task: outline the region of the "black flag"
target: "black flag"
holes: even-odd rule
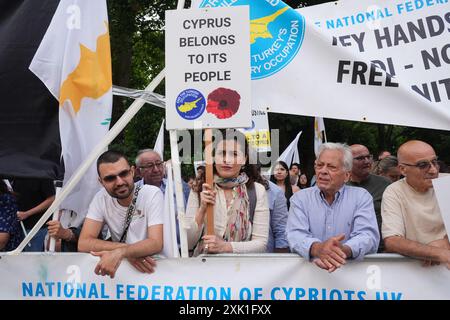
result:
[[[59,133],[58,110],[58,102],[51,94],[42,82],[29,70],[29,66],[58,6],[59,0],[24,0],[20,1],[0,0],[0,177],[27,177],[57,179],[61,177],[62,169],[61,162],[61,145]]]

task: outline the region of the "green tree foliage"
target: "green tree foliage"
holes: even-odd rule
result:
[[[113,73],[113,81],[115,85],[139,89],[144,89],[148,84],[164,67],[164,11],[176,8],[176,0],[109,0],[108,5],[111,34],[111,42]],[[112,148],[118,149],[126,153],[132,159],[139,149],[153,147],[164,115],[165,110],[146,104],[113,143]],[[120,117],[133,100],[115,96],[113,107],[113,124]],[[155,91],[164,95],[164,82]]]

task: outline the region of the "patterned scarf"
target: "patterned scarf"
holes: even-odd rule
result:
[[[252,233],[252,226],[249,220],[249,200],[245,183],[249,180],[245,173],[241,173],[237,178],[226,178],[226,179],[216,176],[214,178],[214,183],[224,189],[232,189],[233,196],[231,205],[228,207],[227,216],[228,217],[227,224],[223,237],[224,240],[234,242],[249,241]]]

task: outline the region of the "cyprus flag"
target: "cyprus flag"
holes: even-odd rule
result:
[[[106,0],[61,0],[44,37],[30,65],[30,69],[46,86],[59,102],[60,107],[59,118],[60,135],[65,168],[64,185],[68,182],[74,172],[83,161],[89,153],[108,131],[111,118],[112,104],[112,85],[111,60]],[[85,215],[89,204],[91,200],[100,187],[97,178],[95,165],[93,165],[86,174],[76,188],[61,205],[62,209],[74,210],[79,215]]]

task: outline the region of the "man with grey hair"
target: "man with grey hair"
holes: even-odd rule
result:
[[[393,156],[388,156],[381,160],[378,164],[378,170],[377,174],[384,177],[388,179],[392,182],[395,182],[399,180],[401,176],[401,174],[400,170],[398,166],[399,165],[397,157]]]
[[[160,154],[152,149],[143,149],[138,151],[135,162],[136,164],[136,174],[142,178],[136,182],[136,186],[151,185],[158,187],[163,193],[165,195],[166,188],[167,184],[167,180],[165,177],[165,166]],[[182,180],[183,193],[184,197],[184,206],[186,206],[190,191],[190,188],[188,184]],[[176,223],[176,228],[177,242],[180,246],[180,238],[179,223],[177,218]],[[178,214],[177,209],[175,209],[177,214]]]
[[[371,174],[371,171],[373,162],[373,158],[366,146],[359,144],[354,144],[350,146],[352,153],[352,161],[353,161],[350,179],[347,183],[348,185],[363,188],[369,192],[373,198],[374,207],[380,234],[381,232],[381,225],[382,221],[381,216],[381,201],[383,193],[386,188],[391,182],[387,178]],[[378,252],[384,252],[384,244],[381,240],[379,244]]]
[[[346,263],[346,259],[353,259],[360,260],[367,254],[376,253],[380,237],[374,210],[373,200],[370,194],[362,188],[347,186],[346,183],[349,179],[353,158],[351,150],[347,145],[338,143],[326,143],[321,145],[318,156],[315,162],[315,173],[317,177],[317,184],[313,187],[301,190],[292,196],[286,232],[289,245],[292,251],[308,259],[312,259],[317,266],[331,273]]]
[[[165,170],[164,163],[159,153],[151,149],[143,149],[138,152],[135,163],[136,163],[136,169],[137,173],[142,179],[135,183],[140,186],[145,185],[153,185],[159,188],[164,194],[166,189],[167,181],[165,177]],[[187,201],[190,191],[189,185],[182,180],[183,185],[184,203],[186,206]]]

